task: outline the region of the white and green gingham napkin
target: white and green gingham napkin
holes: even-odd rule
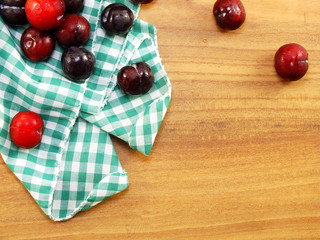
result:
[[[91,38],[84,47],[94,52],[96,59],[96,67],[92,76],[83,84],[74,83],[63,77],[60,60],[63,49],[57,44],[54,53],[48,60],[38,63],[31,62],[22,55],[20,48],[20,36],[26,27],[10,28],[0,19],[0,150],[6,164],[24,185],[45,213],[55,221],[67,220],[80,211],[90,208],[107,198],[125,189],[128,185],[128,177],[126,171],[122,168],[110,138],[109,133],[124,140],[133,148],[147,155],[150,153],[154,141],[169,104],[171,96],[171,85],[161,62],[157,46],[156,29],[151,25],[136,18],[133,29],[125,36],[110,36],[105,34],[100,25],[100,13],[108,5],[115,2],[124,4],[131,8],[137,17],[140,6],[128,0],[114,0],[110,1],[86,0],[82,15],[87,18],[91,26]],[[10,141],[9,124],[14,115],[23,110],[30,110],[38,113],[44,119],[45,129],[41,144],[37,148],[25,150],[17,147]],[[137,61],[145,61],[151,66],[155,74],[155,84],[147,94],[140,96],[127,96],[116,85],[116,76],[121,67]]]

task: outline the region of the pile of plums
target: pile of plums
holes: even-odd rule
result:
[[[23,54],[30,60],[36,62],[42,61],[50,57],[55,47],[56,40],[64,49],[61,59],[62,69],[64,73],[70,80],[78,83],[82,83],[93,73],[96,61],[94,54],[83,47],[89,39],[90,35],[90,25],[87,19],[79,14],[84,6],[83,0],[0,0],[0,14],[4,22],[12,27],[30,24],[21,35],[20,43]],[[31,111],[21,111],[12,120],[10,126],[10,136],[15,145],[22,148],[34,148],[40,144],[44,130],[44,123],[40,115]],[[117,76],[117,81],[118,85],[126,94],[135,95],[145,94],[150,90],[154,82],[154,74],[149,65],[144,62],[138,62],[122,68]],[[122,4],[109,4],[102,12],[101,16],[101,25],[107,34],[120,35],[127,34],[133,26],[134,20],[134,14],[129,8]],[[131,0],[136,3],[149,3],[153,0]]]
[[[82,82],[91,75],[94,69],[95,62],[95,58],[93,54],[82,47],[88,40],[90,36],[90,23],[82,16],[78,13],[83,9],[84,4],[83,0],[17,0],[13,1],[7,0],[0,0],[0,13],[3,19],[8,25],[13,26],[25,25],[29,23],[31,24],[22,34],[20,41],[21,49],[25,56],[32,61],[37,62],[42,61],[50,57],[55,47],[56,40],[61,46],[65,48],[63,58],[69,57],[69,48],[73,46],[73,61],[67,61],[62,59],[64,73],[73,81]],[[74,68],[78,69],[75,72]]]
[[[90,35],[90,25],[87,19],[78,13],[83,9],[84,4],[83,0],[0,0],[0,14],[5,22],[11,26],[15,26],[31,24],[22,34],[20,41],[22,51],[27,58],[35,62],[42,61],[50,57],[55,47],[56,41],[65,49],[61,57],[62,70],[69,79],[75,82],[82,83],[93,73],[95,65],[95,58],[94,54],[83,47],[89,39]],[[108,5],[102,12],[101,17],[101,25],[108,34],[119,35],[127,34],[133,26],[134,20],[134,14],[125,4],[116,3]],[[142,77],[139,81],[135,78],[139,82],[135,85],[143,84],[143,81],[148,81],[148,86],[153,84],[153,79],[149,79]],[[136,94],[146,93],[144,89],[141,93],[137,90],[123,89],[127,93],[133,92]],[[137,3],[147,3],[152,2],[149,0],[131,0]],[[148,76],[153,76],[153,73],[149,73]],[[120,82],[123,77],[119,75]],[[132,85],[122,85],[126,87]],[[148,70],[152,71],[150,67]]]

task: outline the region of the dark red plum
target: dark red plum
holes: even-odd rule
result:
[[[238,28],[242,25],[245,20],[246,16],[245,8],[240,0],[217,0],[215,4],[214,3],[213,13],[217,23],[222,29],[229,30],[234,30]]]
[[[123,90],[126,94],[135,95],[139,95],[147,93],[152,87],[154,83],[154,74],[150,66],[144,62],[139,62],[124,67],[120,70],[117,76],[117,81],[118,85],[122,91]]]
[[[146,4],[151,2],[154,0],[130,0],[133,2],[142,4]]]
[[[70,47],[64,51],[62,55],[61,62],[63,71],[69,79],[75,82],[80,83],[84,82],[89,76],[93,73],[95,65],[95,57],[92,52],[89,51],[84,48],[72,47]]]
[[[74,14],[78,13],[83,10],[84,4],[84,0],[64,0],[65,2],[66,9],[66,13],[70,14]]]
[[[6,24],[15,26],[16,25],[24,25],[28,23],[28,20],[26,16],[25,9],[26,0],[0,0],[0,14],[3,20]]]
[[[31,26],[24,31],[21,37],[20,42],[21,48],[23,52],[27,58],[33,61],[40,61],[44,60],[49,57],[52,53],[54,49],[55,45],[55,40],[53,36],[50,32],[44,31]]]
[[[293,81],[301,79],[306,73],[308,69],[308,54],[305,48],[298,44],[294,43],[290,43],[282,46],[278,50],[275,55],[275,68],[279,76],[284,79]]]
[[[76,46],[81,46],[85,44],[88,40],[90,36],[90,25],[88,21],[82,16],[77,14],[71,14],[67,15],[62,23],[56,31],[55,35],[56,35],[57,40],[61,45],[65,47]]]
[[[103,11],[101,15],[101,23],[102,27],[106,30],[107,33],[112,34],[118,34],[116,35],[124,34],[128,33],[132,26],[133,26],[134,20],[134,15],[132,11],[126,6],[122,4],[118,3],[114,3],[107,6]]]

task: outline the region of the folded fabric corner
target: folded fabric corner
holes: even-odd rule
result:
[[[20,38],[25,27],[12,28],[5,25],[0,17],[0,151],[4,161],[9,168],[24,185],[46,215],[55,221],[63,221],[69,219],[79,212],[95,205],[128,187],[128,174],[122,167],[114,148],[109,133],[124,140],[134,149],[146,155],[150,153],[160,126],[168,108],[171,98],[171,86],[169,78],[163,67],[159,53],[155,27],[137,18],[131,31],[126,36],[107,36],[100,27],[99,16],[104,7],[113,3],[122,3],[128,6],[137,17],[140,5],[126,0],[86,1],[82,15],[89,21],[92,32],[85,48],[94,52],[96,59],[96,67],[94,73],[85,83],[79,84],[69,80],[64,76],[60,60],[64,49],[58,43],[50,59],[40,62],[29,61],[22,53],[20,47]],[[18,148],[10,139],[9,128],[11,119],[19,112],[26,110],[34,111],[42,117],[45,126],[41,144],[33,149]],[[152,90],[140,96],[131,96],[124,93],[116,83],[117,74],[123,66],[141,61],[145,62],[153,69],[155,80]]]
[[[146,155],[149,155],[151,151],[153,145],[157,134],[163,119],[167,111],[170,101],[170,94],[168,93],[161,98],[149,105],[143,113],[138,119],[133,127],[129,137],[128,144],[129,142],[130,147]]]
[[[88,209],[115,194],[127,188],[128,184],[128,179],[127,172],[122,167],[117,156],[110,137],[108,133],[87,122],[79,117],[71,133],[66,152],[62,155],[62,160],[59,167],[59,173],[54,184],[54,190],[49,200],[48,213],[49,217],[56,221],[63,221],[69,219],[79,212]]]
[[[133,30],[129,33],[127,43],[125,47],[124,52],[113,74],[112,80],[109,85],[109,89],[110,95],[107,94],[107,101],[101,112],[97,114],[92,114],[81,112],[80,116],[105,131],[129,143],[132,148],[146,155],[150,153],[153,144],[161,123],[167,111],[171,98],[171,83],[162,63],[157,46],[156,29],[153,25],[147,23],[141,20],[137,19],[134,25]],[[152,69],[154,73],[155,79],[154,85],[148,93],[138,96],[133,96],[125,94],[116,83],[117,79],[117,74],[123,66],[141,61],[146,62]]]

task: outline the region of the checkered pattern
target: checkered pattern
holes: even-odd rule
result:
[[[120,61],[112,77],[108,90],[111,93],[107,103],[99,114],[92,115],[87,113],[81,112],[80,114],[83,118],[109,133],[116,136],[129,143],[131,147],[147,155],[150,153],[153,144],[157,133],[168,107],[171,96],[171,87],[169,79],[164,69],[159,56],[156,37],[156,29],[151,25],[141,20],[137,19],[133,28],[128,36],[128,40],[124,50],[124,54],[120,57]],[[132,96],[124,94],[119,88],[116,81],[118,71],[124,66],[138,61],[144,61],[150,65],[155,75],[155,83],[153,87],[148,93],[141,96]]]
[[[15,37],[19,33],[14,31],[10,33],[8,28],[0,21],[1,36],[0,41],[0,90],[1,116],[0,150],[7,165],[21,181],[46,214],[50,215],[49,207],[50,203],[50,198],[53,194],[55,181],[59,171],[58,167],[61,161],[62,153],[65,149],[70,132],[78,115],[85,89],[85,85],[76,84],[66,79],[59,74],[57,69],[50,66],[48,62],[44,62],[37,64],[31,62],[22,57],[14,41]],[[41,144],[37,148],[26,150],[17,148],[11,141],[9,135],[9,125],[12,118],[19,112],[24,110],[30,110],[40,114],[45,124],[45,128]],[[52,63],[57,59],[51,59]]]
[[[108,95],[106,93],[114,70],[119,58],[123,51],[123,47],[127,41],[126,35],[106,35],[105,31],[101,28],[100,17],[94,17],[91,26],[95,27],[95,33],[93,39],[94,44],[93,51],[95,55],[96,59],[96,69],[94,73],[88,82],[87,89],[85,93],[85,98],[81,108],[82,111],[92,113],[98,113],[106,103],[106,99]],[[113,3],[120,3],[124,4],[130,8],[133,12],[136,18],[139,10],[139,5],[133,3],[129,0],[112,0],[104,1],[96,0],[94,6],[93,6],[97,15],[94,16],[99,16],[105,7]],[[89,0],[84,2],[90,2]]]
[[[115,0],[109,1],[87,0],[82,15],[89,20],[91,28],[91,36],[85,47],[95,53],[97,63],[93,75],[83,84],[73,83],[64,77],[60,61],[63,49],[57,44],[52,56],[46,61],[35,63],[26,59],[21,52],[19,41],[25,27],[9,28],[0,20],[0,151],[6,164],[24,185],[45,213],[54,220],[59,221],[69,219],[78,212],[89,208],[120,191],[124,190],[128,185],[127,173],[122,168],[111,141],[109,133],[127,141],[131,147],[145,154],[149,154],[159,127],[169,105],[171,93],[171,85],[162,65],[158,51],[155,27],[137,19],[129,34],[122,36],[109,36],[101,29],[99,16],[104,7],[111,3],[123,3],[132,9],[136,17],[140,7],[128,0]],[[41,144],[37,148],[27,150],[16,147],[9,138],[9,124],[14,115],[23,110],[30,110],[38,113],[44,119],[45,129]],[[151,66],[155,74],[155,83],[150,92],[142,96],[127,96],[116,86],[116,76],[121,67],[137,61],[145,61]]]
[[[67,216],[71,216],[83,209],[86,209],[123,190],[128,186],[128,180],[126,171],[122,169],[118,158],[113,147],[109,134],[80,118],[78,118],[69,138],[66,154],[64,154],[60,165],[60,173],[53,197],[52,214],[52,218],[57,220],[66,218]]]

